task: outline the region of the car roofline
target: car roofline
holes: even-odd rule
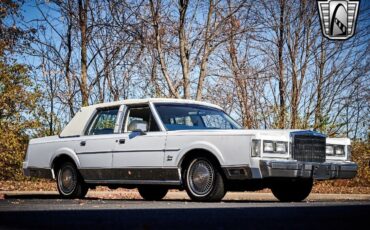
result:
[[[183,99],[163,98],[148,98],[144,99],[129,99],[118,101],[108,102],[96,104],[88,106],[81,108],[90,109],[103,108],[124,105],[142,104],[149,103],[168,103],[189,104],[193,104],[206,106],[219,109],[221,110],[223,109],[219,106],[211,103],[187,99]]]

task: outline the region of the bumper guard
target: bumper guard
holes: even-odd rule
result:
[[[299,178],[309,178],[311,177],[318,180],[337,179],[350,179],[356,177],[358,167],[356,163],[352,162],[328,162],[320,163],[308,162],[288,161],[262,160],[260,160],[260,167],[263,178],[276,177]]]

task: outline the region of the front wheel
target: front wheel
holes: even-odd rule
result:
[[[66,162],[61,164],[57,171],[57,187],[60,194],[63,198],[84,198],[88,191],[88,187],[84,182],[82,178],[74,164],[70,162]]]
[[[302,179],[282,180],[274,181],[271,187],[272,192],[276,198],[280,201],[285,202],[299,202],[303,200],[308,197],[312,189],[313,185],[313,179],[312,178],[308,179]]]
[[[160,200],[163,198],[164,198],[168,191],[168,188],[157,186],[142,186],[138,188],[138,190],[140,194],[145,200],[156,201]]]
[[[187,193],[192,200],[199,201],[213,201],[211,202],[219,201],[223,198],[226,192],[223,178],[217,166],[213,162],[206,158],[200,157],[192,160],[184,172],[185,186]]]

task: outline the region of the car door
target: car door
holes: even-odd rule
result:
[[[119,107],[113,107],[111,108],[106,108],[98,109],[90,123],[84,136],[80,137],[80,142],[76,150],[76,155],[77,153],[81,165],[80,170],[86,180],[96,180],[107,179],[110,175],[106,175],[108,171],[112,166],[112,152],[115,146],[117,138],[117,134],[114,132],[116,125],[118,115]]]
[[[153,116],[149,105],[145,104],[146,105],[134,106],[127,106],[125,110],[125,116],[121,126],[122,133],[120,134],[113,152],[113,158],[112,160],[113,168],[117,173],[120,179],[133,181],[138,180],[153,180],[166,179],[161,176],[165,172],[162,170],[163,164],[164,152],[166,136],[166,132],[160,130],[157,122]],[[135,129],[134,123],[146,124],[148,130],[142,130],[145,132],[140,132]]]

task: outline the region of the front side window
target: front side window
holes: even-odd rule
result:
[[[185,105],[181,104],[163,104],[159,103],[155,105],[161,119],[167,130],[176,130],[199,129],[240,129],[241,127],[229,116],[221,110],[205,106],[188,104]]]
[[[88,135],[96,135],[109,134],[113,134],[119,108],[109,108],[111,109],[98,110],[93,121],[88,133]]]
[[[156,131],[160,131],[158,126],[153,116],[149,107],[145,106],[146,107],[133,107],[128,109],[126,117],[126,130],[127,132],[131,132],[138,128],[146,127],[146,130],[142,130],[151,132]]]

